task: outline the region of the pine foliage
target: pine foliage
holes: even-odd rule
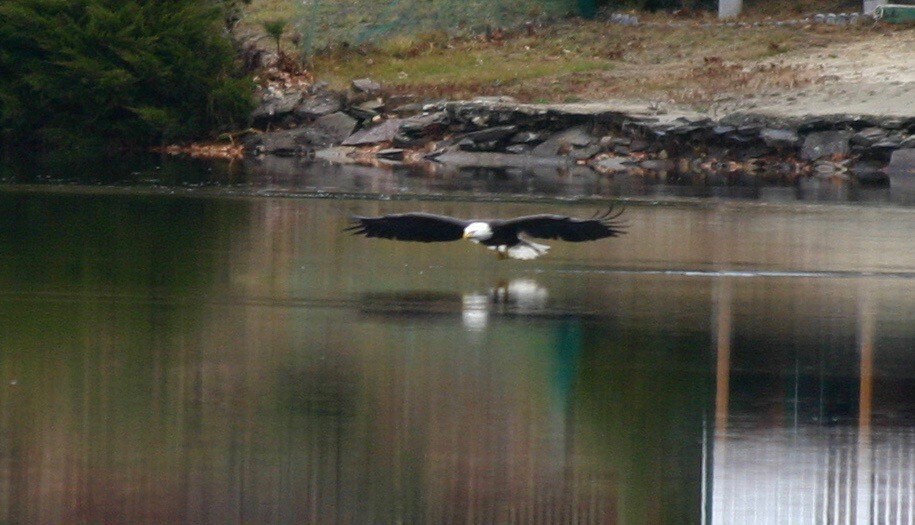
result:
[[[218,1],[206,0],[3,0],[0,4],[0,127],[8,140],[37,141],[55,147],[86,136],[129,143],[193,138],[214,130],[242,125],[251,103],[251,81],[237,75],[232,47],[225,35]]]

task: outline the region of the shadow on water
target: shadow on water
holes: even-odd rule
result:
[[[0,521],[15,523],[591,523],[900,522],[912,520],[915,490],[915,308],[914,249],[908,241],[915,215],[900,209],[630,206],[630,234],[604,243],[555,244],[548,257],[525,263],[497,261],[486,250],[460,243],[429,245],[386,242],[341,235],[348,216],[418,210],[462,216],[513,216],[542,210],[544,204],[310,199],[218,199],[183,196],[0,193],[0,247]],[[594,212],[591,206],[554,202],[550,207],[579,215]]]

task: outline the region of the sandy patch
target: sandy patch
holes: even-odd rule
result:
[[[816,85],[797,90],[762,94],[719,105],[714,110],[720,114],[743,110],[776,115],[795,116],[811,114],[833,114],[840,113],[915,117],[915,30],[887,34],[867,41],[829,45],[812,54],[808,52],[797,56],[786,55],[779,62],[787,66],[794,66],[817,72],[821,80]]]

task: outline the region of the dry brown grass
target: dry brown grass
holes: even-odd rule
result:
[[[656,99],[690,103],[706,103],[725,93],[739,94],[764,90],[790,89],[817,82],[818,71],[781,64],[781,58],[791,53],[812,52],[828,44],[857,41],[872,36],[872,30],[864,28],[806,27],[720,27],[692,21],[678,22],[676,26],[648,25],[641,27],[624,27],[595,22],[578,22],[542,29],[533,36],[522,33],[505,35],[499,40],[476,39],[441,42],[401,41],[394,46],[324,55],[316,60],[317,75],[341,87],[356,77],[369,76],[382,81],[393,92],[456,98],[485,94],[506,94],[527,101],[554,102],[616,98]],[[648,21],[663,24],[671,20],[657,17]]]
[[[818,82],[818,70],[785,64],[783,58],[800,54],[813,54],[825,46],[865,40],[882,31],[893,30],[864,24],[856,27],[816,26],[777,26],[765,23],[758,27],[727,27],[718,25],[712,14],[700,12],[683,15],[641,14],[642,26],[628,27],[597,21],[574,20],[530,31],[521,28],[472,37],[453,38],[441,32],[397,36],[357,48],[349,47],[328,50],[313,58],[314,75],[342,89],[354,78],[370,77],[382,82],[390,92],[421,97],[463,98],[492,94],[510,95],[527,102],[561,102],[623,98],[666,101],[703,105],[722,97],[765,91],[789,90]],[[282,11],[280,0],[255,0],[272,15]],[[812,0],[798,9],[819,10],[825,0]],[[744,20],[764,20],[764,10],[755,10]]]

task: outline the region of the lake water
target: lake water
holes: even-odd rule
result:
[[[576,192],[557,182],[555,192],[521,188],[504,200],[485,188],[449,187],[362,171],[356,179],[328,179],[326,173],[306,172],[283,198],[283,181],[240,187],[192,188],[158,180],[143,187],[0,186],[0,523],[724,523],[913,523],[915,508],[915,209],[896,206],[765,204],[719,200],[627,203],[628,236],[580,245],[553,242],[549,256],[535,261],[497,261],[490,252],[465,242],[430,245],[364,239],[343,234],[349,216],[421,210],[467,217],[507,217],[540,211],[590,216],[601,203],[556,199]],[[413,198],[390,199],[397,189],[413,184]]]

